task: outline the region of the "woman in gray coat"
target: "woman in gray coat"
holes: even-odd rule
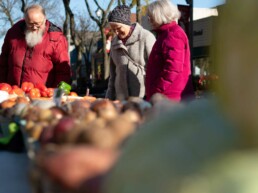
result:
[[[143,98],[145,95],[145,77],[146,65],[153,45],[155,41],[155,36],[150,32],[144,29],[139,23],[131,24],[130,19],[131,13],[129,7],[125,5],[117,6],[114,10],[109,13],[108,20],[111,28],[117,36],[112,40],[111,46],[110,57],[110,75],[106,97],[112,100],[125,100],[131,96]]]

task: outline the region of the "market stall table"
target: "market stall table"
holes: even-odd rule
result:
[[[0,193],[30,193],[32,192],[30,184],[28,180],[28,176],[29,166],[30,163],[28,157],[26,153],[15,153],[4,151],[0,151]]]

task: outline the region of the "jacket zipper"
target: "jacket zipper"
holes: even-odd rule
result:
[[[29,49],[28,45],[26,49],[26,50],[23,61],[22,66],[22,70],[20,80],[20,88],[21,86],[23,81],[24,69],[25,60],[27,56],[27,53]]]
[[[27,46],[25,54],[23,60],[22,65],[22,69],[20,81],[20,87],[22,84],[24,71],[24,67],[25,61],[29,53],[29,58],[33,57],[32,56],[32,54],[33,48],[30,48]]]

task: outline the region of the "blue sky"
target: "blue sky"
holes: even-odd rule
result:
[[[226,2],[226,0],[193,0],[194,7],[201,8],[207,8],[214,7],[218,5],[222,4]],[[78,0],[76,1],[71,1],[71,7],[74,8],[79,8],[81,10],[86,10],[85,1],[83,0]],[[173,3],[183,5],[187,5],[186,2],[186,0],[172,0]],[[107,8],[104,5],[108,4],[106,0],[100,0],[98,1],[101,6],[103,6],[103,8]],[[94,1],[88,1],[91,3],[95,5],[96,4],[92,2]],[[150,0],[151,3],[154,0]]]
[[[218,5],[223,4],[227,1],[225,0],[193,0],[193,6],[199,8],[207,8],[214,7]],[[172,2],[174,2],[176,4],[186,5],[186,1],[184,0],[172,0]]]

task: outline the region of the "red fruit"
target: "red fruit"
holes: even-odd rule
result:
[[[12,89],[11,85],[7,83],[0,83],[0,90],[6,91],[6,92],[10,93]]]
[[[41,83],[37,83],[36,85],[35,83],[35,88],[38,88],[40,91],[41,96],[44,97],[49,97],[49,90],[45,85]]]
[[[54,95],[54,88],[47,88],[47,92],[46,90],[47,94],[48,95],[46,96],[51,97]]]
[[[14,87],[10,93],[11,94],[16,94],[18,96],[22,96],[20,97],[24,96],[24,91],[20,88],[16,87],[18,88],[15,87],[15,89]]]
[[[71,92],[70,91],[69,96],[77,96],[79,95],[75,92]]]
[[[36,83],[34,87],[37,88],[42,92],[46,92],[47,91],[47,87],[43,84],[41,83],[37,83],[37,85]]]
[[[20,88],[17,86],[17,85],[12,85],[12,89]]]
[[[41,97],[40,92],[41,91],[37,88],[34,88],[30,89],[29,93],[29,97],[32,98],[37,98]]]
[[[21,86],[21,88],[24,92],[29,93],[29,92],[33,87],[34,89],[34,84],[30,82],[23,82]]]
[[[41,98],[42,97],[48,97],[48,95],[46,91],[40,91]]]

